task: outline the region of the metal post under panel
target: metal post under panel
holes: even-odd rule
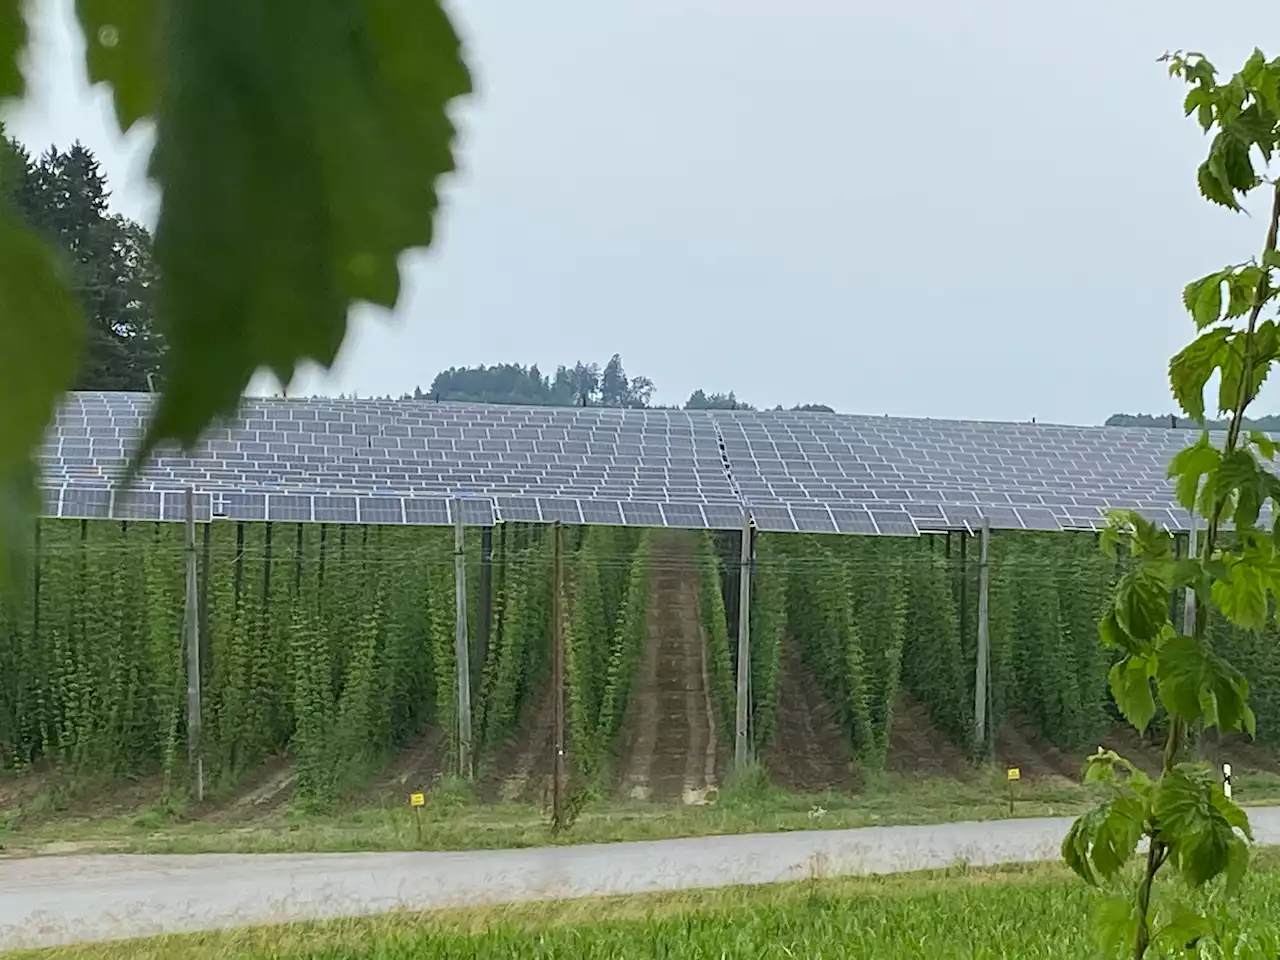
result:
[[[989,547],[990,531],[989,522],[985,517],[982,522],[980,552],[977,642],[974,709],[975,713],[975,733],[977,745],[985,751],[988,741],[988,718],[987,714],[989,671]]]
[[[454,511],[455,607],[455,670],[457,693],[459,774],[464,778],[470,780],[473,774],[469,651],[468,646],[466,581],[463,515],[463,503],[460,499],[453,502]]]
[[[750,678],[750,618],[752,522],[749,510],[744,508],[740,551],[736,703],[735,730],[735,767],[742,769],[749,759],[748,731]]]
[[[1197,601],[1194,587],[1188,586],[1185,591],[1182,634],[1190,636],[1195,634],[1197,611]],[[1198,559],[1198,538],[1197,521],[1192,514],[1189,536],[1188,559]]]
[[[564,689],[565,683],[565,664],[562,625],[563,559],[562,553],[563,529],[561,522],[557,521],[553,524],[553,570],[552,637],[553,653],[552,676],[554,713],[552,805],[552,830],[558,832],[566,827],[564,787],[565,707]]]
[[[187,717],[188,753],[191,776],[197,801],[203,801],[204,781],[201,748],[202,704],[201,662],[199,632],[199,596],[194,514],[194,492],[188,487],[184,493],[186,585],[183,627],[187,665]]]

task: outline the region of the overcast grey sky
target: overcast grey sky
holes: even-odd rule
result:
[[[1255,44],[1280,52],[1273,2],[1239,0],[1226,16],[1201,0],[1081,0],[1071,3],[923,0],[905,3],[734,0],[554,0],[548,3],[453,4],[479,91],[461,112],[461,172],[448,187],[440,237],[430,254],[411,256],[406,294],[394,318],[360,315],[334,375],[295,384],[303,392],[397,393],[428,384],[441,367],[510,361],[553,366],[622,353],[628,372],[652,377],[661,403],[681,402],[695,388],[729,391],[758,405],[823,402],[845,412],[1090,423],[1117,411],[1167,412],[1166,361],[1193,332],[1178,300],[1185,281],[1257,252],[1262,227],[1200,201],[1193,176],[1206,142],[1179,109],[1185,90],[1154,60],[1168,48],[1192,47],[1233,72]],[[105,92],[87,88],[68,0],[41,0],[30,100],[9,114],[8,129],[34,149],[81,139],[103,159],[120,211],[150,222],[158,199],[145,180],[146,130],[121,140]],[[1261,406],[1280,410],[1280,392],[1267,392]]]

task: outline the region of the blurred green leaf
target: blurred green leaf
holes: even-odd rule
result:
[[[14,532],[29,517],[34,506],[34,471],[32,457],[42,440],[61,396],[76,373],[85,331],[83,316],[48,247],[18,222],[0,199],[0,380],[5,392],[5,410],[0,419],[0,519],[5,535],[6,550],[12,548]]]
[[[111,86],[117,120],[122,131],[127,131],[136,121],[155,113],[157,89],[156,73],[160,62],[158,44],[162,9],[159,0],[76,0],[76,13],[85,36],[88,74],[91,83],[107,83]]]
[[[304,0],[174,1],[167,5],[164,28],[165,82],[159,97],[158,140],[151,170],[164,195],[156,236],[160,315],[167,326],[169,383],[140,454],[169,438],[190,446],[213,417],[233,413],[254,371],[265,366],[287,384],[303,359],[331,365],[345,336],[349,306],[360,300],[391,308],[401,289],[397,259],[407,249],[427,247],[433,239],[439,177],[453,169],[453,128],[446,107],[472,89],[458,39],[438,0],[349,0],[320,4]]]
[[[1262,456],[1269,460],[1274,459],[1277,449],[1277,444],[1267,435],[1259,431],[1251,431],[1250,436],[1250,441],[1257,449]]]
[[[27,39],[27,31],[22,11],[24,5],[23,0],[0,0],[0,99],[22,97],[25,91],[25,81],[19,66],[19,58],[26,45]]]
[[[1147,656],[1131,654],[1113,665],[1108,676],[1111,693],[1120,712],[1140,733],[1144,732],[1154,715],[1156,708],[1151,683],[1155,670],[1155,663]]]

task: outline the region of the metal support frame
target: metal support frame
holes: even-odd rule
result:
[[[737,666],[734,763],[736,768],[742,769],[750,758],[750,745],[748,735],[750,688],[750,622],[752,542],[753,526],[749,510],[744,510],[740,549]]]
[[[469,651],[468,647],[465,548],[462,502],[458,499],[454,504],[455,616],[455,674],[456,680],[458,735],[458,759],[459,775],[468,781],[473,777],[472,749],[472,729]]]
[[[966,629],[967,621],[967,602],[968,598],[967,579],[967,544],[969,536],[967,531],[962,531],[959,537],[959,588],[958,595],[959,613],[958,622],[960,649],[963,653],[966,649],[967,635]]]
[[[201,746],[202,722],[202,693],[199,612],[198,568],[195,533],[194,508],[194,491],[188,487],[184,493],[185,534],[184,547],[186,570],[185,602],[183,621],[183,631],[187,668],[187,725],[188,757],[192,781],[197,802],[202,802],[204,797],[204,776]]]
[[[989,548],[990,530],[989,523],[984,517],[981,530],[977,639],[974,705],[976,743],[985,751],[989,741],[988,719],[989,679]]]
[[[554,707],[552,809],[552,830],[558,833],[567,826],[565,819],[564,775],[565,741],[565,661],[562,622],[563,562],[563,525],[557,520],[552,529],[553,592],[552,607],[552,678]]]
[[[477,626],[475,661],[473,666],[474,682],[479,686],[488,655],[493,609],[493,570],[492,566],[493,548],[493,531],[491,527],[483,527],[481,531],[481,558],[479,574],[479,592],[480,614]]]
[[[1189,586],[1185,589],[1183,619],[1183,634],[1192,635],[1195,629],[1197,614],[1197,601],[1194,588]],[[1188,543],[1188,557],[1193,559],[1197,557],[1199,551],[1198,542],[1198,529],[1196,519],[1193,514],[1191,519]]]

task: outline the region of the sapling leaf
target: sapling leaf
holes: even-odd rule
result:
[[[1109,686],[1116,704],[1122,715],[1141,733],[1145,731],[1156,711],[1156,707],[1150,681],[1154,674],[1155,664],[1151,658],[1140,654],[1131,654],[1113,665],[1109,673]]]
[[[1194,510],[1202,477],[1215,473],[1222,459],[1221,452],[1211,444],[1208,434],[1204,432],[1197,442],[1176,454],[1171,461],[1168,470],[1169,477],[1176,478],[1175,491],[1179,503],[1188,510]]]
[[[1231,331],[1227,328],[1220,327],[1208,330],[1170,360],[1169,369],[1170,383],[1175,398],[1187,415],[1198,422],[1204,420],[1204,388],[1215,371],[1223,361]]]
[[[1198,329],[1202,329],[1216,323],[1221,319],[1222,311],[1222,283],[1225,273],[1218,273],[1208,277],[1199,285],[1193,305],[1193,317]]]

